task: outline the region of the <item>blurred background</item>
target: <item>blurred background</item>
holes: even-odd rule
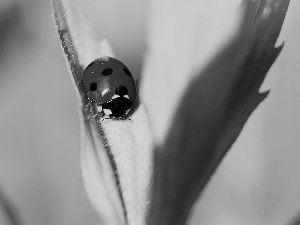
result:
[[[48,1],[32,0],[0,0],[0,187],[17,207],[22,220],[28,225],[93,225],[98,224],[97,216],[86,198],[81,179],[79,163],[80,141],[79,123],[74,92],[54,28]],[[300,210],[300,43],[300,1],[292,0],[289,8],[280,38],[285,41],[285,46],[280,56],[268,74],[262,89],[272,89],[269,97],[259,107],[250,118],[241,135],[218,169],[193,211],[190,224],[221,225],[280,225],[287,224]],[[132,0],[113,0],[107,1],[81,0],[82,10],[87,16],[98,37],[107,37],[110,42],[117,57],[128,65],[139,79],[145,47],[148,1]],[[6,216],[0,208],[0,224],[7,225]]]

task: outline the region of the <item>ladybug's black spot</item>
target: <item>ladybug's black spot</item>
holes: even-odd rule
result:
[[[108,76],[112,74],[113,72],[114,71],[110,68],[107,68],[103,70],[101,74],[104,76]]]
[[[97,89],[97,83],[94,83],[94,82],[90,84],[90,91],[96,91]]]
[[[131,73],[128,68],[125,68],[123,69],[126,74],[130,76],[131,76]]]
[[[117,89],[116,87],[115,94],[124,97],[122,96],[128,95],[128,90],[125,86],[121,85],[123,86],[119,86]]]
[[[128,110],[129,110],[132,108],[133,104],[129,99],[123,97],[119,97],[107,103],[102,104],[102,108],[105,109],[110,109],[112,113],[110,116],[114,118],[125,118],[127,114]]]

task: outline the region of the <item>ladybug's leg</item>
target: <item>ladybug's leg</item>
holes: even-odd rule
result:
[[[109,116],[104,114],[104,116],[102,118],[102,122],[106,119],[113,119]]]
[[[102,105],[97,105],[96,108],[98,113],[101,113],[102,111]]]

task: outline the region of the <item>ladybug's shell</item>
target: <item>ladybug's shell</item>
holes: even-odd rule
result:
[[[137,96],[135,82],[133,77],[127,66],[118,60],[114,58],[110,57],[103,57],[95,60],[87,66],[83,73],[83,79],[85,87],[89,94],[91,98],[95,101],[100,104],[106,103],[112,100],[112,98],[115,94],[116,89],[121,86],[127,87],[129,100],[133,103],[135,102]]]

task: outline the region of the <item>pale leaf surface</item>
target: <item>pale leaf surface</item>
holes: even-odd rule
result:
[[[3,214],[5,214],[7,221],[9,225],[23,225],[23,223],[20,218],[19,212],[17,208],[7,196],[6,193],[5,194],[1,188],[0,189],[0,208],[2,212],[3,210]]]
[[[263,99],[267,96],[267,92],[260,94],[259,89],[268,71],[283,47],[275,48],[275,44],[282,26],[289,0],[275,1],[245,1],[237,8],[237,1],[232,1],[232,7],[227,8],[227,13],[215,14],[211,3],[204,1],[190,1],[190,8],[179,1],[174,4],[167,0],[161,4],[161,8],[157,9],[158,3],[154,0],[152,6],[152,15],[154,21],[162,21],[150,25],[150,51],[146,62],[143,95],[153,129],[155,146],[152,201],[148,224],[177,225],[185,224],[192,206],[200,194],[223,157],[237,138],[248,118]],[[213,52],[209,61],[204,64],[198,59],[204,59],[207,46],[215,46],[209,37],[215,37],[217,49],[212,48]],[[224,24],[229,26],[231,34],[218,33],[219,29],[209,29],[214,26],[214,22],[218,24]],[[177,13],[171,14],[166,14],[168,6],[174,8]],[[157,92],[160,98],[150,97]],[[203,20],[203,15],[206,15],[205,23],[198,22]],[[199,39],[197,32],[205,36]],[[218,38],[225,41],[220,45]],[[157,47],[159,41],[164,42]],[[154,104],[160,105],[155,109]],[[236,25],[233,21],[239,21]]]
[[[83,179],[89,197],[102,220],[103,224],[115,225],[128,224],[144,224],[145,216],[149,194],[149,182],[151,175],[151,167],[152,143],[148,121],[143,105],[138,102],[137,109],[132,115],[130,120],[102,120],[96,112],[96,105],[89,101],[82,79],[82,72],[87,65],[95,59],[102,56],[114,56],[107,41],[103,41],[99,44],[94,37],[86,21],[79,11],[76,1],[57,1],[52,1],[54,14],[60,40],[69,65],[78,95],[82,129],[82,152],[81,156]]]
[[[300,225],[300,214],[298,215],[289,223],[286,225]]]

